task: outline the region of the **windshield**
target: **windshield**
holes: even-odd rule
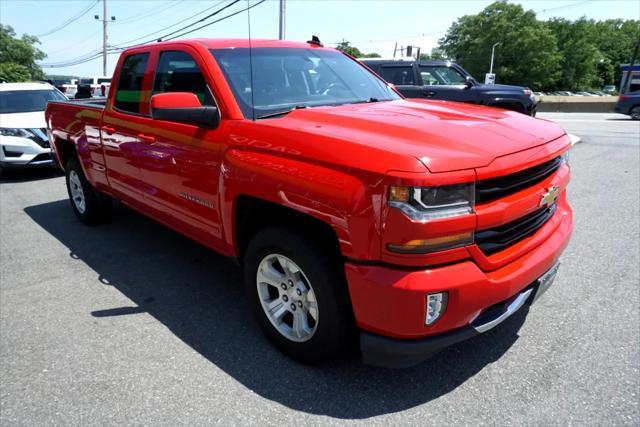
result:
[[[0,114],[4,114],[28,112],[44,111],[48,101],[54,101],[67,100],[64,96],[57,91],[53,90],[17,90],[15,91],[4,91],[0,92]]]
[[[83,85],[89,85],[93,84],[93,78],[80,78],[78,82],[78,84]]]
[[[212,49],[212,54],[220,66],[246,118],[265,116],[280,112],[285,112],[294,108],[392,100],[401,98],[385,83],[355,61],[337,51],[333,51],[310,48],[261,48],[253,49],[251,63],[249,59],[249,48],[237,48],[233,49]],[[253,66],[253,91],[251,85],[250,62]],[[255,112],[250,109],[253,101]]]

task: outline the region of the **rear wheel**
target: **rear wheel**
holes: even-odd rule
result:
[[[630,115],[633,120],[640,120],[640,106],[635,106],[637,107],[633,107],[630,112]]]
[[[73,157],[68,161],[65,169],[66,173],[66,184],[72,208],[77,217],[84,223],[89,224],[94,224],[103,222],[110,218],[111,212],[111,199],[108,197],[97,192],[87,180],[77,158]]]
[[[244,273],[246,290],[254,313],[265,334],[282,352],[295,359],[305,363],[315,363],[337,357],[344,352],[351,342],[353,324],[348,294],[339,259],[331,250],[313,244],[313,239],[306,239],[285,228],[275,227],[262,230],[250,241],[244,257]]]

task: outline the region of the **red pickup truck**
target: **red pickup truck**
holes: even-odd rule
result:
[[[282,352],[306,363],[337,357],[357,342],[366,364],[401,367],[418,363],[440,349],[493,328],[525,304],[533,303],[551,284],[572,230],[572,211],[567,201],[569,137],[555,123],[504,110],[449,102],[405,99],[375,74],[354,59],[317,42],[197,39],[138,46],[122,53],[105,104],[86,102],[50,102],[45,113],[51,145],[65,175],[72,209],[82,222],[95,223],[108,219],[112,198],[241,263],[249,302],[266,334]]]

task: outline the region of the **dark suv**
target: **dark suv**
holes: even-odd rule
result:
[[[632,119],[636,120],[640,120],[640,90],[637,90],[620,95],[617,102],[615,106],[615,111],[619,113],[631,116]]]
[[[393,84],[399,92],[408,98],[426,98],[470,103],[491,106],[515,111],[534,116],[536,112],[536,102],[530,91],[523,87],[494,84],[490,85],[478,83],[466,70],[454,63],[442,61],[424,61],[389,59],[361,59],[361,61],[388,82]]]

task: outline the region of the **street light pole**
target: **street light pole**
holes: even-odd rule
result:
[[[107,0],[103,0],[103,76],[106,76],[107,70]]]
[[[108,22],[107,15],[107,0],[103,0],[103,15],[102,19],[103,27],[103,76],[107,76],[107,42],[108,38],[107,33],[107,26]],[[99,15],[94,15],[95,20],[100,20]],[[115,16],[111,16],[111,21],[115,21]]]
[[[280,41],[285,39],[285,29],[286,11],[286,7],[285,0],[280,0],[279,17],[279,37]]]
[[[499,42],[498,42],[494,44],[493,43],[491,57],[490,69],[489,74],[493,74],[493,67],[495,50],[496,46],[497,46],[501,43]]]

